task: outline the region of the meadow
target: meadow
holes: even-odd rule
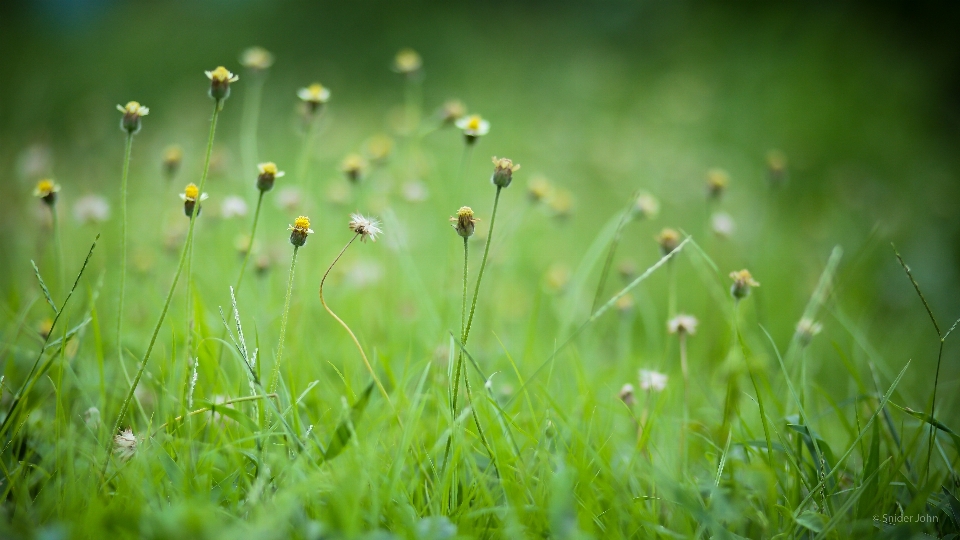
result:
[[[848,27],[856,12],[759,11],[746,18],[715,6],[648,9],[516,6],[490,36],[496,6],[396,12],[389,20],[362,20],[348,7],[256,4],[222,13],[214,4],[168,11],[131,2],[77,28],[41,29],[43,17],[19,14],[0,36],[3,71],[25,76],[0,82],[0,159],[5,189],[0,211],[0,536],[12,538],[742,538],[955,537],[960,534],[957,329],[956,252],[956,136],[943,136],[929,120],[944,58],[896,48],[876,21]],[[265,37],[255,30],[266,23],[287,33]],[[152,42],[179,30],[162,51]]]

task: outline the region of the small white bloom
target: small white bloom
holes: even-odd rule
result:
[[[221,207],[221,215],[223,218],[228,219],[235,217],[243,217],[247,215],[248,211],[247,203],[242,197],[235,195],[231,195],[224,198]]]
[[[816,322],[808,318],[803,318],[797,323],[796,331],[799,342],[804,346],[808,345],[814,336],[818,335],[822,330],[822,325],[818,322]]]
[[[488,134],[490,127],[490,123],[479,115],[474,114],[474,115],[465,116],[456,121],[455,125],[464,132],[465,135],[472,137],[478,137]]]
[[[666,386],[668,378],[665,374],[650,370],[640,370],[639,375],[640,389],[646,391],[662,391]]]
[[[109,217],[110,213],[110,207],[108,201],[102,195],[90,194],[77,199],[73,207],[74,218],[81,223],[98,223],[106,221]]]
[[[694,316],[685,314],[679,314],[668,322],[668,329],[670,333],[685,333],[691,335],[695,335],[698,321]]]
[[[297,96],[303,101],[312,104],[317,105],[325,103],[330,99],[331,94],[330,90],[319,83],[314,83],[307,87],[301,88],[297,91]]]
[[[361,241],[364,241],[368,238],[375,242],[377,236],[382,232],[379,221],[375,219],[365,217],[357,213],[352,213],[350,219],[349,228],[355,233],[361,236]]]
[[[618,396],[628,407],[632,406],[636,402],[635,397],[635,390],[633,384],[625,383],[619,392]]]
[[[729,237],[733,235],[736,229],[735,223],[732,217],[728,214],[724,212],[716,212],[711,219],[711,223],[714,233],[721,237]]]
[[[659,200],[652,195],[644,193],[639,195],[635,202],[634,211],[639,218],[644,219],[654,219],[659,213]]]
[[[134,435],[131,429],[127,428],[119,434],[114,437],[114,454],[122,461],[128,461],[136,452],[138,444],[138,440]]]

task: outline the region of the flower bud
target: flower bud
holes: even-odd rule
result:
[[[708,171],[706,179],[708,196],[715,199],[719,199],[722,195],[729,183],[729,174],[722,169],[715,168]]]
[[[504,158],[497,158],[495,155],[492,159],[495,166],[494,172],[491,178],[492,183],[499,188],[505,188],[509,186],[512,181],[512,173],[520,169],[520,164],[515,165],[510,159]]]
[[[140,131],[141,127],[141,117],[145,116],[149,114],[149,108],[140,105],[137,101],[130,101],[125,106],[117,105],[117,109],[123,113],[121,121],[121,129],[131,135]]]
[[[60,186],[51,179],[42,179],[37,184],[34,190],[33,195],[40,198],[43,202],[52,207],[56,203],[58,194],[60,190]]]
[[[464,206],[459,209],[456,216],[450,218],[454,228],[461,237],[468,238],[474,234],[475,230],[475,225],[478,219],[474,218],[474,212],[470,207]]]
[[[267,162],[258,164],[259,173],[256,184],[258,190],[265,192],[271,190],[274,185],[275,179],[285,175],[284,171],[279,171],[275,163],[271,162]]]
[[[230,93],[230,84],[239,80],[238,76],[232,73],[223,66],[219,66],[214,70],[205,72],[206,76],[210,79],[211,83],[209,93],[210,97],[219,102],[228,98]]]
[[[751,274],[748,270],[744,269],[736,272],[731,272],[730,277],[735,281],[731,287],[731,293],[734,298],[738,300],[742,299],[748,296],[752,287],[758,287],[760,284],[754,280]]]
[[[680,239],[680,235],[676,230],[669,228],[664,228],[657,237],[657,241],[660,247],[662,255],[666,256],[678,247]]]
[[[183,156],[183,152],[181,147],[177,145],[172,145],[167,147],[164,151],[162,162],[162,166],[164,173],[168,180],[172,180],[176,175],[182,163]]]
[[[350,154],[346,156],[341,164],[341,170],[349,181],[356,184],[364,175],[368,167],[367,161],[360,154]]]

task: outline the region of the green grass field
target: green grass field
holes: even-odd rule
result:
[[[960,534],[957,318],[957,135],[937,123],[950,55],[889,39],[890,20],[839,7],[729,9],[713,4],[428,6],[250,4],[96,4],[74,11],[53,2],[4,8],[0,21],[0,81],[0,374],[0,538],[739,538],[955,537]],[[256,42],[270,50],[276,62],[259,65],[242,52]],[[222,65],[239,77],[233,82],[203,73]],[[52,198],[39,182],[48,178],[60,189]],[[149,109],[117,111],[133,99]],[[393,56],[408,46],[420,55]]]

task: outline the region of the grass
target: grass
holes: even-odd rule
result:
[[[203,72],[195,72],[185,97],[153,105],[135,145],[120,132],[103,152],[103,170],[115,170],[114,155],[124,155],[123,175],[104,183],[124,200],[122,218],[72,227],[56,212],[48,226],[32,212],[44,203],[24,196],[11,210],[23,223],[3,261],[0,357],[0,493],[0,536],[12,537],[403,538],[857,537],[960,534],[957,464],[960,455],[949,335],[938,322],[938,289],[880,242],[883,234],[844,231],[819,242],[790,212],[809,169],[791,168],[791,183],[777,187],[767,180],[763,147],[730,155],[731,185],[723,196],[707,201],[702,169],[693,180],[672,168],[667,182],[653,180],[651,172],[676,167],[676,148],[641,138],[644,163],[619,164],[630,174],[611,173],[606,146],[615,137],[566,117],[556,125],[560,140],[501,135],[530,122],[522,105],[491,119],[491,132],[467,147],[459,130],[423,113],[442,103],[430,79],[396,76],[394,96],[343,96],[336,87],[321,117],[271,116],[280,106],[295,111],[295,91],[263,73],[234,82],[234,95],[207,116]],[[928,314],[938,337],[897,340],[926,320],[871,323],[864,280],[879,275]],[[188,129],[187,160],[175,186],[160,179],[149,157]],[[347,231],[352,210],[382,219],[381,241],[347,249],[360,233]],[[270,193],[256,192],[254,163],[262,158],[294,169]],[[399,140],[385,161],[368,154],[366,140],[382,129],[382,116],[398,126]],[[354,151],[367,151],[371,169],[357,184],[346,181],[335,164]],[[211,198],[188,219],[176,194],[194,177]],[[523,164],[506,188],[491,185],[493,153]],[[298,214],[311,215],[314,234],[291,253],[287,226]],[[747,266],[761,284],[741,299],[731,296],[729,273]],[[456,235],[447,218],[470,205],[481,222],[469,239]],[[219,200],[239,192],[254,211],[240,219],[219,214]],[[709,221],[714,210],[733,214],[740,229],[728,238],[714,234]],[[637,214],[633,205],[639,192],[661,197],[663,215]],[[680,312],[698,318],[697,332],[669,335],[667,322]],[[536,201],[526,191],[540,171],[549,172],[555,191]],[[671,225],[682,232],[676,247],[662,255],[654,235]],[[70,208],[83,180],[66,178],[55,212]],[[640,387],[640,368],[667,375],[664,389]],[[566,185],[578,196],[572,216],[557,200]],[[696,162],[727,157],[700,140]],[[845,201],[829,200],[832,224],[844,224]],[[804,335],[796,326],[801,319],[822,323],[822,332]],[[589,150],[580,162],[568,150],[573,139]],[[907,276],[878,271],[899,260]],[[611,179],[605,191],[592,184],[593,175]],[[584,106],[603,116],[610,111],[593,102]],[[237,250],[236,237],[246,234],[250,243]]]

